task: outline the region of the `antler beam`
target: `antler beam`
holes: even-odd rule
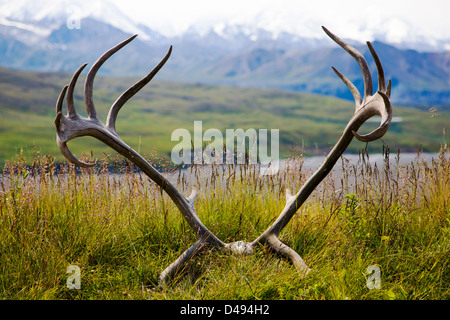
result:
[[[356,107],[354,114],[345,128],[340,138],[323,163],[295,195],[291,195],[290,191],[286,189],[286,205],[276,221],[253,242],[245,242],[239,241],[227,244],[218,239],[200,220],[195,210],[194,204],[197,193],[195,187],[189,197],[185,198],[176,187],[172,184],[139,154],[121,140],[116,131],[115,124],[118,113],[124,104],[149,82],[167,61],[172,51],[172,46],[158,65],[145,77],[132,86],[119,97],[111,107],[105,125],[98,119],[93,100],[93,87],[95,75],[104,62],[115,53],[134,39],[136,34],[107,51],[93,65],[86,78],[84,90],[84,97],[88,118],[81,117],[75,110],[73,96],[75,85],[80,74],[87,65],[82,65],[74,74],[69,84],[64,87],[57,101],[55,122],[57,134],[57,143],[63,155],[74,164],[83,167],[89,167],[96,164],[82,162],[71,153],[67,145],[68,141],[81,136],[91,136],[103,142],[136,165],[151,179],[168,194],[192,229],[197,233],[198,241],[186,250],[181,256],[161,273],[160,282],[163,286],[178,273],[187,261],[207,247],[219,248],[229,252],[241,254],[251,254],[255,246],[259,244],[267,245],[277,253],[291,260],[295,267],[301,271],[301,275],[305,275],[309,269],[299,254],[280,241],[278,237],[280,233],[320,182],[326,177],[354,137],[361,141],[367,142],[381,138],[387,131],[392,118],[392,110],[390,102],[390,80],[386,89],[383,69],[380,61],[370,42],[366,42],[377,66],[378,76],[378,91],[373,95],[373,88],[372,79],[368,65],[362,54],[339,38],[323,27],[326,34],[350,54],[359,64],[364,80],[364,93],[363,98],[353,83],[333,67],[334,71],[348,87],[354,96]],[[361,135],[357,133],[362,124],[374,115],[381,115],[381,122],[378,128],[369,134]],[[62,108],[65,97],[68,111],[66,116],[62,114]]]
[[[288,223],[302,205],[317,186],[329,173],[337,161],[351,142],[354,136],[360,141],[367,142],[381,138],[385,134],[392,119],[392,110],[389,98],[391,82],[390,81],[386,90],[384,72],[381,63],[377,55],[370,42],[366,42],[368,46],[377,66],[378,76],[378,91],[373,95],[372,79],[368,65],[362,54],[339,38],[324,27],[322,27],[326,34],[349,53],[359,64],[364,80],[364,95],[362,99],[357,87],[336,69],[332,67],[335,72],[350,89],[354,97],[356,105],[355,112],[343,132],[340,138],[321,165],[316,171],[305,183],[295,196],[291,195],[289,190],[286,191],[286,204],[284,209],[278,218],[255,242],[266,244],[274,248],[275,251],[289,258],[294,264],[299,266],[302,271],[308,272],[309,270],[303,262],[299,255],[278,240],[278,236],[281,231]],[[357,133],[362,124],[375,115],[381,115],[382,117],[380,126],[375,130],[369,134],[361,135]]]
[[[67,142],[75,138],[83,136],[91,136],[101,141],[135,164],[151,179],[166,192],[178,208],[187,222],[196,233],[202,246],[197,245],[196,249],[209,245],[217,247],[226,247],[200,220],[195,210],[194,205],[196,190],[186,199],[177,188],[140,155],[120,139],[115,130],[115,123],[117,115],[121,107],[135,94],[150,81],[166,62],[171,54],[172,46],[158,65],[144,78],[132,86],[117,99],[110,109],[106,126],[98,119],[93,100],[93,86],[95,75],[103,63],[116,52],[134,39],[135,35],[117,45],[102,55],[93,65],[86,78],[84,90],[85,102],[88,118],[84,118],[77,114],[74,107],[73,92],[79,75],[86,65],[82,65],[75,73],[69,84],[64,87],[57,101],[55,123],[57,134],[57,143],[63,155],[74,164],[83,167],[92,167],[95,163],[86,163],[77,159],[69,150]],[[179,268],[192,254],[193,250],[189,250],[183,255],[184,259],[177,259],[178,263],[172,265],[164,271],[161,279],[163,283],[167,282],[168,278],[173,277]],[[62,113],[63,99],[66,95],[68,113],[65,117]]]

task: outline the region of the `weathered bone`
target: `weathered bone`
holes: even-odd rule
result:
[[[392,110],[389,98],[390,92],[390,81],[387,90],[384,86],[384,73],[377,55],[368,41],[368,45],[376,63],[378,69],[379,87],[376,94],[372,96],[372,78],[366,61],[362,54],[339,38],[323,27],[324,31],[337,43],[352,55],[359,64],[363,75],[365,87],[363,99],[351,81],[334,68],[333,69],[342,80],[350,89],[355,99],[356,107],[355,113],[347,125],[339,140],[327,156],[326,159],[316,171],[305,183],[295,196],[291,196],[289,191],[286,193],[287,197],[286,206],[276,221],[258,238],[253,242],[258,243],[266,243],[273,247],[276,251],[289,258],[295,265],[299,265],[301,269],[306,268],[301,258],[293,250],[289,250],[284,244],[280,243],[277,237],[282,230],[320,182],[326,177],[352,140],[353,136],[362,141],[372,141],[380,138],[385,134],[392,119]],[[371,133],[364,135],[360,135],[356,132],[362,124],[374,115],[381,115],[382,119],[379,127]]]
[[[391,82],[386,89],[384,74],[381,63],[371,44],[367,42],[368,46],[377,66],[378,76],[378,91],[372,96],[372,79],[367,63],[362,54],[339,38],[323,27],[324,31],[337,43],[349,53],[359,63],[364,79],[364,94],[362,98],[356,86],[348,79],[333,67],[335,72],[352,92],[356,105],[356,110],[339,139],[322,164],[294,196],[286,189],[286,203],[285,207],[275,222],[256,239],[252,242],[239,241],[227,244],[218,239],[200,220],[193,205],[198,191],[194,188],[190,196],[185,198],[174,185],[170,182],[139,154],[123,142],[116,133],[115,124],[118,112],[126,102],[149,82],[162,67],[168,59],[171,53],[172,47],[161,61],[148,75],[128,89],[115,102],[110,109],[105,126],[97,117],[93,97],[93,84],[96,73],[104,62],[117,51],[134,39],[136,35],[131,37],[107,51],[94,64],[87,75],[84,91],[85,102],[88,118],[81,117],[77,114],[74,106],[73,95],[74,87],[79,75],[87,64],[82,65],[75,73],[69,84],[64,87],[57,101],[55,122],[57,133],[57,143],[63,155],[70,161],[78,166],[89,167],[96,164],[79,161],[69,150],[67,142],[77,137],[84,136],[92,136],[103,142],[136,165],[151,179],[168,194],[192,229],[196,232],[198,240],[160,274],[160,284],[165,285],[179,273],[190,259],[206,248],[216,248],[229,252],[239,254],[251,254],[258,244],[267,245],[277,253],[291,260],[302,276],[306,275],[310,270],[298,253],[279,240],[278,235],[288,223],[315,188],[328,174],[354,137],[359,140],[368,142],[381,138],[387,131],[392,118],[392,111],[390,100]],[[361,135],[356,132],[363,123],[375,115],[381,115],[382,119],[379,127],[369,134]],[[62,114],[62,105],[67,92],[66,102],[68,111],[67,117]]]
[[[67,146],[67,142],[77,137],[84,136],[91,136],[103,142],[136,165],[151,179],[169,195],[193,230],[197,233],[199,240],[198,244],[191,247],[177,261],[182,265],[194,254],[206,245],[211,245],[217,247],[226,247],[221,241],[205,227],[198,217],[193,204],[195,197],[193,193],[189,198],[185,198],[174,185],[161,174],[139,154],[121,140],[115,130],[115,124],[117,113],[124,103],[129,99],[151,80],[168,59],[171,53],[171,47],[166,55],[156,67],[144,78],[131,87],[122,95],[116,101],[111,108],[107,120],[106,127],[97,117],[92,97],[93,89],[93,82],[96,72],[105,61],[113,54],[137,36],[133,36],[109,50],[97,60],[89,72],[86,80],[84,93],[86,107],[89,117],[85,118],[78,115],[73,106],[73,91],[78,77],[85,65],[79,68],[68,85],[64,87],[57,101],[55,123],[57,131],[57,143],[63,155],[71,162],[82,167],[89,167],[95,165],[78,160],[70,151]],[[165,283],[170,278],[174,276],[179,267],[177,263],[163,272],[161,281]],[[63,116],[62,111],[62,104],[67,91],[68,116]]]

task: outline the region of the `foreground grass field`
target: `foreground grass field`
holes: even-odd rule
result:
[[[291,264],[268,252],[261,246],[253,256],[225,255],[219,252],[206,252],[189,263],[187,269],[168,288],[158,288],[158,275],[197,239],[168,197],[156,186],[126,162],[116,162],[114,169],[119,175],[107,174],[106,158],[96,169],[77,171],[70,165],[55,166],[53,157],[36,154],[31,160],[19,156],[5,165],[0,183],[0,298],[6,299],[364,299],[450,299],[450,285],[450,161],[447,149],[431,162],[425,162],[420,157],[406,165],[398,165],[398,156],[386,154],[384,166],[373,166],[363,154],[358,165],[350,165],[343,157],[340,168],[322,182],[279,237],[298,252],[313,271],[302,280]],[[202,189],[196,202],[197,212],[206,226],[224,241],[253,240],[277,217],[284,205],[284,191],[287,186],[296,191],[310,174],[302,169],[303,157],[291,157],[282,171],[273,176],[260,176],[257,168],[251,166],[231,167],[208,167],[210,174],[205,174],[202,167],[166,173],[187,195],[194,184]],[[67,289],[68,270],[69,265],[77,265],[81,271],[81,290]],[[366,284],[370,275],[365,272],[372,264],[381,268],[381,288],[369,290]]]

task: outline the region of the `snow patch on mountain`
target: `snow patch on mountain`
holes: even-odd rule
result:
[[[133,20],[121,12],[112,1],[100,0],[92,0],[88,1],[82,0],[63,0],[56,2],[52,0],[42,0],[38,1],[22,0],[16,0],[14,1],[0,1],[0,25],[13,26],[32,31],[42,35],[47,35],[53,30],[57,28],[71,20],[78,19],[82,24],[82,19],[88,17],[100,21],[117,28],[127,33],[134,34],[138,33],[143,41],[150,39],[150,35],[139,25],[133,22]],[[34,31],[30,26],[35,26]]]
[[[123,12],[111,0],[41,0],[37,1],[29,0],[0,0],[0,26],[15,28],[17,33],[21,30],[28,32],[28,39],[31,33],[35,33],[35,38],[44,37],[71,19],[83,19],[88,17],[112,26],[129,34],[139,34],[139,39],[144,40],[155,39],[156,34],[163,37],[162,30],[155,31],[141,22],[137,22]],[[234,41],[236,37],[242,42],[244,36],[250,42],[269,41],[295,42],[302,38],[316,41],[327,39],[320,27],[323,22],[323,18],[308,14],[307,10],[302,11],[276,8],[279,10],[271,10],[257,11],[249,16],[243,16],[237,15],[228,19],[209,19],[198,21],[183,32],[171,38],[194,38],[198,41],[205,37],[213,36],[225,40]],[[393,16],[387,16],[375,7],[370,7],[370,14],[328,26],[333,32],[348,40],[352,40],[360,42],[376,40],[392,44],[401,49],[407,48],[422,51],[444,51],[450,49],[450,39],[443,39],[434,35],[427,34],[412,23]]]

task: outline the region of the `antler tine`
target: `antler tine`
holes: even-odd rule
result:
[[[378,86],[378,91],[385,92],[386,92],[386,88],[384,72],[383,68],[378,56],[371,43],[372,42],[366,41],[367,44],[374,60],[377,68]]]
[[[95,163],[90,163],[84,162],[80,160],[75,156],[72,153],[68,147],[66,142],[63,142],[57,141],[59,148],[62,154],[71,162],[76,165],[84,168],[88,168],[92,167],[96,165]]]
[[[391,80],[389,80],[388,83],[386,91],[386,95],[390,98],[391,92]]]
[[[73,94],[76,83],[80,74],[87,65],[88,64],[83,64],[74,74],[69,84],[67,94],[66,101],[68,112],[68,117],[71,118],[77,118],[78,116],[75,109],[74,104]]]
[[[56,114],[58,115],[60,112],[62,115],[62,107],[65,95],[69,85],[65,85],[62,90],[59,96],[58,97],[56,105]]]
[[[338,75],[340,79],[344,82],[350,90],[354,98],[356,106],[356,111],[359,108],[362,102],[362,99],[358,89],[356,87],[352,82],[335,68],[332,66],[333,71]]]
[[[326,34],[338,44],[352,56],[358,63],[362,72],[364,81],[364,93],[363,102],[368,97],[372,95],[373,91],[373,84],[371,76],[369,67],[363,55],[358,51],[354,48],[332,33],[326,28],[323,25],[322,27]]]
[[[66,117],[62,113],[62,107],[65,95],[68,89],[72,88],[72,92],[73,90],[72,80],[71,83],[72,84],[64,86],[58,98],[56,106],[56,111],[57,115],[54,121],[57,129],[57,144],[61,152],[68,160],[77,165],[81,167],[91,167],[95,165],[94,163],[88,163],[81,161],[72,154],[67,146],[66,141],[62,141],[60,134],[61,123],[67,121]],[[74,116],[77,117],[75,110],[72,103],[72,120]],[[81,72],[82,68],[79,68],[77,71],[78,75]],[[74,75],[73,79],[78,77]],[[69,108],[69,117],[71,113]]]
[[[172,45],[165,56],[153,70],[145,77],[133,85],[118,98],[111,107],[107,117],[107,125],[106,123],[107,128],[114,132],[115,132],[115,124],[118,113],[123,105],[132,97],[139,91],[148,83],[150,82],[157,73],[163,66],[166,63],[170,56],[172,51]]]
[[[129,38],[115,46],[103,54],[94,64],[91,68],[86,78],[84,91],[86,108],[89,118],[93,119],[97,119],[97,116],[93,99],[93,84],[95,76],[97,72],[104,62],[119,50],[134,39],[138,35],[134,35]]]
[[[363,119],[364,121],[373,116],[374,115],[381,115],[382,117],[379,127],[371,132],[367,134],[362,135],[358,134],[355,130],[352,130],[352,134],[360,141],[364,142],[368,142],[376,140],[384,136],[387,131],[389,126],[392,119],[392,107],[388,95],[381,91],[376,92],[381,96],[383,103],[379,100],[375,100],[370,103],[375,104],[371,113],[368,109]]]

